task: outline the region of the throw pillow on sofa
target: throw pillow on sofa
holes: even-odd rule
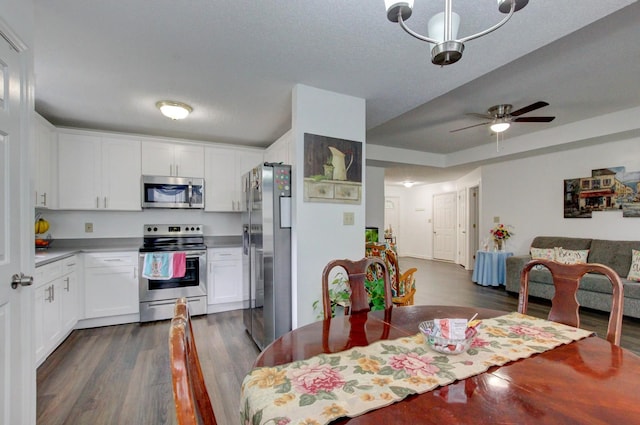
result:
[[[537,259],[549,260],[553,261],[555,258],[555,248],[540,248],[530,247],[530,254],[532,260]],[[538,264],[533,267],[534,270],[542,270],[547,269],[543,266]]]
[[[632,260],[629,272],[627,278],[629,280],[640,281],[640,250],[632,250]]]
[[[566,264],[575,264],[586,263],[589,251],[590,250],[571,250],[560,248],[556,249],[556,256],[555,261]]]

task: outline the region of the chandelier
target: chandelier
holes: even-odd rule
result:
[[[431,54],[433,64],[442,66],[452,64],[461,59],[464,48],[464,42],[475,39],[490,33],[501,27],[511,18],[514,13],[527,5],[529,0],[497,0],[498,10],[502,13],[508,14],[500,22],[485,30],[475,34],[457,39],[457,35],[460,19],[459,15],[452,11],[452,0],[445,0],[445,9],[431,18],[428,23],[428,37],[419,34],[408,28],[405,22],[412,14],[414,0],[385,0],[388,19],[393,22],[398,22],[407,33],[420,40],[434,44]]]

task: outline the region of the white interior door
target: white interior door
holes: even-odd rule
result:
[[[446,193],[434,195],[434,209],[433,232],[434,258],[449,261],[455,261],[456,245],[456,192]]]
[[[467,213],[467,192],[465,187],[464,189],[459,190],[457,196],[457,208],[458,212],[457,229],[457,263],[460,264],[466,268],[468,264],[468,251],[467,247],[468,239],[467,224],[468,226]]]
[[[32,223],[33,211],[23,207],[26,203],[24,196],[30,194],[28,183],[23,187],[24,178],[21,169],[21,161],[25,161],[28,144],[25,135],[20,132],[25,129],[23,117],[27,114],[22,102],[20,54],[0,36],[0,300],[0,424],[26,424],[33,423],[33,416],[29,413],[35,406],[34,393],[32,388],[34,355],[31,344],[32,326],[33,321],[28,321],[28,316],[31,311],[29,300],[31,295],[31,288],[19,286],[13,289],[11,285],[12,276],[19,273],[24,265],[22,258],[27,223]],[[32,272],[32,266],[27,272]]]

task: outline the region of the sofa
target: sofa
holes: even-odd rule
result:
[[[567,250],[588,250],[587,262],[604,264],[612,268],[622,279],[624,290],[624,315],[640,319],[640,282],[627,279],[632,260],[632,250],[640,250],[640,241],[619,241],[565,237],[537,236],[531,243],[531,248],[552,248],[561,247]],[[610,312],[611,302],[612,285],[604,275],[588,273],[582,278],[577,296],[579,303],[583,307]],[[529,295],[551,300],[554,293],[554,286],[550,272],[546,268],[534,269],[530,270],[529,281]],[[521,271],[526,263],[531,260],[531,255],[520,255],[507,258],[506,263],[506,291],[513,295],[518,295],[520,288],[520,277]]]

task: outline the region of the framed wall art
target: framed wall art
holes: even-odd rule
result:
[[[304,133],[304,202],[318,202],[356,204],[360,204],[362,196],[362,142]]]

